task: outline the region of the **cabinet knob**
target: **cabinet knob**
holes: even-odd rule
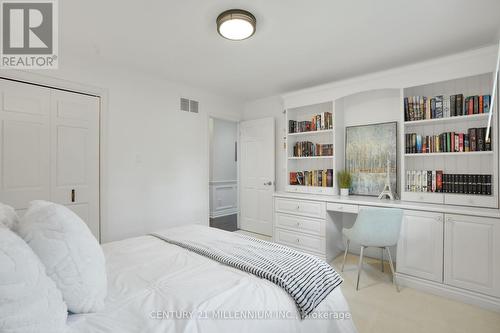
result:
[[[297,243],[300,243],[300,239],[298,237],[296,240]]]
[[[300,226],[300,222],[297,222],[296,224],[299,228]]]
[[[300,208],[299,204],[298,206],[297,204],[296,210],[299,210]]]
[[[442,221],[442,217],[440,216],[439,216],[435,218],[437,220],[435,221],[441,222]]]

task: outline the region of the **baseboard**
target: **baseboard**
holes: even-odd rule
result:
[[[238,214],[238,208],[229,208],[231,209],[226,209],[218,211],[210,212],[209,217],[212,218],[217,218],[230,215],[237,214]]]
[[[400,273],[396,273],[396,277],[399,284],[408,287],[419,290],[465,303],[481,307],[482,308],[500,313],[500,298],[498,298],[447,285],[431,281],[410,276]]]

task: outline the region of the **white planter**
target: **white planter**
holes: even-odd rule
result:
[[[343,196],[349,196],[349,188],[341,188],[340,191],[340,195]]]

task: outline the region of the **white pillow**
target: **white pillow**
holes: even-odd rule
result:
[[[44,201],[33,201],[18,225],[17,232],[30,246],[46,267],[47,275],[52,278],[61,292],[69,310],[74,313],[83,313],[99,311],[104,307],[104,301],[107,291],[107,281],[104,255],[99,244],[85,223],[74,213],[64,206]]]
[[[18,216],[13,207],[7,205],[2,203],[0,203],[0,224],[4,224],[7,228],[12,229],[14,229],[18,222],[19,221]]]
[[[12,231],[5,227],[0,225],[0,331],[12,333],[29,332],[62,332],[66,330],[67,308],[62,298],[61,292],[57,288],[53,280],[46,275],[44,267],[39,259],[28,245]]]

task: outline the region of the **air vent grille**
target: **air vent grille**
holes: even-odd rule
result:
[[[190,100],[190,112],[197,113],[198,113],[199,102],[198,101]]]
[[[185,111],[189,112],[190,104],[190,103],[189,99],[183,98],[181,98],[180,101],[180,109],[181,111]]]
[[[199,112],[199,102],[194,100],[192,100],[185,98],[180,98],[180,110],[183,111],[197,113]]]

